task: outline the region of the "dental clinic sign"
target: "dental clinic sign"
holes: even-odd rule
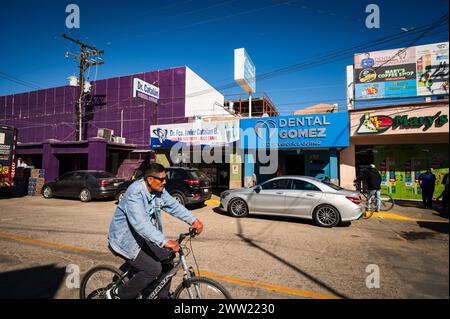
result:
[[[138,78],[134,78],[133,81],[133,96],[134,98],[138,97],[151,102],[157,103],[159,98],[159,88]]]
[[[244,119],[240,121],[241,132],[240,147],[246,149],[264,148],[279,149],[316,148],[345,147],[349,146],[349,117],[347,112],[293,116],[272,117],[268,117],[249,119]]]

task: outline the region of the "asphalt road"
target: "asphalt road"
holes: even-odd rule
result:
[[[234,298],[399,298],[449,298],[449,250],[448,221],[430,212],[428,217],[439,222],[374,218],[358,221],[331,229],[318,228],[312,222],[288,218],[255,216],[242,219],[235,219],[219,212],[213,203],[204,207],[193,209],[194,214],[205,224],[204,233],[192,241],[194,253],[202,274],[220,281],[230,291]],[[84,203],[74,200],[55,199],[47,200],[35,197],[0,200],[0,298],[78,298],[78,290],[72,273],[74,265],[80,270],[81,276],[90,268],[99,264],[121,265],[121,260],[111,255],[107,248],[107,231],[116,205],[111,201],[99,201]],[[187,231],[187,225],[164,213],[164,226],[166,235],[175,239],[179,233]],[[417,214],[411,209],[398,207],[403,215],[410,210],[413,217],[417,218]],[[194,261],[191,254],[188,259],[194,266]]]

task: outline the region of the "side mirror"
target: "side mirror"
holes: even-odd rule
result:
[[[261,186],[256,186],[254,190],[256,193],[260,193],[261,189],[262,189]]]

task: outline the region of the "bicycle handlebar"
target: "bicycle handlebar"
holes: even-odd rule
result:
[[[197,235],[197,231],[194,228],[190,227],[188,233],[184,233],[180,234],[178,240],[178,244],[181,244],[183,240],[187,237],[191,237],[192,238],[196,236]]]

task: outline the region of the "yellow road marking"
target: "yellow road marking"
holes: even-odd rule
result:
[[[0,232],[0,237],[17,241],[33,244],[35,244],[47,247],[59,249],[85,253],[93,253],[98,254],[99,252],[97,251],[85,249],[77,247],[59,244],[44,241],[35,239],[18,236],[9,234],[1,233]]]
[[[206,203],[204,204],[211,205],[220,205],[220,201],[218,200],[208,200],[204,202]]]
[[[376,217],[388,219],[400,220],[407,221],[422,222],[426,222],[445,223],[449,223],[449,221],[447,220],[426,219],[418,219],[404,216],[396,214],[391,213],[379,212],[375,212],[372,217]]]
[[[216,279],[232,283],[243,286],[255,287],[271,291],[275,291],[279,292],[303,297],[319,299],[338,299],[337,297],[329,295],[324,295],[312,292],[285,287],[266,283],[262,283],[216,274],[208,272],[200,272],[200,275],[214,279]],[[25,237],[10,234],[0,233],[0,238],[4,238],[17,241],[53,248],[91,254],[103,254],[102,252],[66,245],[59,244]]]
[[[200,275],[203,276],[208,277],[212,279],[216,279],[232,283],[237,284],[242,286],[255,287],[271,291],[275,291],[298,296],[317,299],[339,299],[338,297],[329,295],[325,295],[303,290],[300,290],[286,287],[264,283],[240,279],[234,277],[230,277],[202,271],[201,270]]]

